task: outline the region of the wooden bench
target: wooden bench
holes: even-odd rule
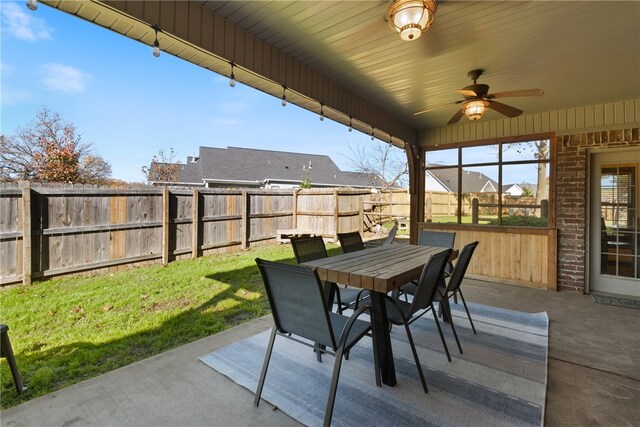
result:
[[[291,237],[308,237],[316,234],[312,231],[308,230],[292,229],[277,229],[276,232],[276,240],[277,244],[288,243]]]

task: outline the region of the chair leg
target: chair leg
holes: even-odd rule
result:
[[[468,309],[466,302],[460,289],[458,289],[458,293],[460,293],[461,298],[466,312],[470,323],[474,334],[476,334],[476,330]]]
[[[337,284],[332,284],[332,289],[334,290],[335,296],[337,303],[337,311],[339,314],[343,314],[343,305],[341,299],[340,292],[338,287]]]
[[[338,381],[341,368],[343,353],[343,348],[339,347],[335,355],[335,360],[331,383],[329,392],[323,425],[324,427],[328,427],[330,426],[337,390]]]
[[[424,392],[428,394],[428,390],[419,359],[415,346],[409,326],[407,323],[404,324],[408,339],[412,352],[422,385]]]
[[[0,340],[0,350],[1,356],[6,358],[9,365],[10,369],[17,392],[20,394],[25,390],[25,388],[22,383],[21,378],[15,359],[7,332],[3,329]]]
[[[435,308],[432,303],[431,308],[431,310],[435,321],[437,326],[438,331],[445,350],[448,361],[451,362],[452,360],[442,331]]]
[[[255,396],[254,401],[254,406],[258,407],[262,391],[265,380],[268,367],[270,359],[276,336],[277,330],[274,324],[271,334],[267,348],[263,365]]]
[[[444,299],[440,302],[440,304],[443,308],[448,319],[455,339],[460,353],[461,354],[463,353],[459,339],[456,332],[452,316],[452,313],[448,304],[445,302],[446,298],[442,298]]]

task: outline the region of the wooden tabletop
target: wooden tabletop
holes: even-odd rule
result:
[[[385,293],[398,288],[411,280],[418,278],[430,256],[443,250],[443,248],[400,244],[384,245],[355,252],[333,256],[308,262],[301,265],[317,268],[319,279]]]

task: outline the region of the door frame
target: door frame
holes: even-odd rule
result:
[[[609,154],[614,155],[622,153],[637,153],[638,147],[625,147],[615,148],[597,147],[588,149],[587,154],[586,177],[587,182],[586,193],[586,207],[585,260],[586,265],[585,274],[585,293],[589,294],[593,292],[605,292],[592,289],[593,268],[592,259],[593,252],[596,248],[592,247],[593,230],[594,226],[592,223],[593,217],[593,206],[592,193],[593,189],[592,186],[598,184],[594,178],[594,163],[596,155]],[[613,159],[610,163],[625,163],[625,160],[618,161]],[[640,209],[640,200],[636,200],[636,209]],[[640,164],[639,160],[633,163]],[[640,174],[640,167],[637,172]],[[632,278],[630,280],[638,280]]]

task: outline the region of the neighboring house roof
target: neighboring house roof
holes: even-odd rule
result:
[[[506,184],[508,185],[503,185],[503,193],[506,194],[514,196],[521,196],[524,192],[522,188],[517,184]]]
[[[531,193],[535,195],[537,187],[537,184],[525,183],[521,183],[517,184],[503,184],[503,193],[515,195],[522,195],[525,189],[529,189]]]
[[[180,183],[198,184],[209,183],[215,185],[221,185],[262,186],[275,183],[297,185],[308,175],[312,186],[316,187],[321,186],[327,187],[334,186],[375,187],[380,186],[377,176],[363,173],[341,171],[329,156],[323,155],[232,147],[223,148],[205,147],[200,146],[198,157],[188,157],[186,163],[181,165],[180,176]]]
[[[498,183],[487,176],[479,172],[470,171],[462,169],[462,193],[498,192]],[[443,187],[448,191],[453,192],[458,192],[458,168],[449,168],[447,169],[441,169],[427,170],[426,172]]]

